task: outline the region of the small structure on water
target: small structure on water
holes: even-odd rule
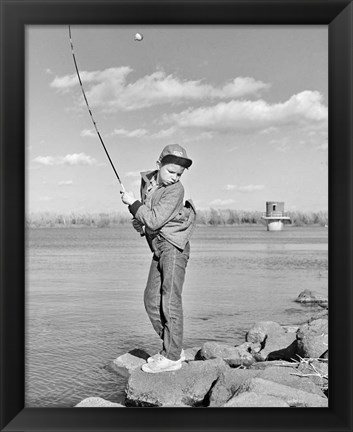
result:
[[[283,229],[284,221],[290,221],[290,217],[284,212],[284,202],[274,202],[266,202],[266,213],[263,212],[262,219],[266,220],[267,226],[267,231],[280,231]]]

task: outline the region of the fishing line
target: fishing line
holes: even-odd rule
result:
[[[125,189],[117,172],[115,168],[108,152],[102,138],[95,121],[90,107],[83,87],[78,67],[75,55],[74,50],[71,34],[71,29],[70,25],[68,26],[69,32],[69,37],[71,46],[71,50],[74,63],[76,71],[79,81],[82,93],[88,109],[91,119],[97,134],[99,138],[105,152],[117,178],[124,192]]]

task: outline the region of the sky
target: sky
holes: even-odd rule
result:
[[[194,162],[189,170],[185,170],[181,180],[185,188],[185,199],[191,198],[198,209],[225,209],[266,211],[266,201],[284,201],[286,211],[318,212],[328,210],[328,26],[217,26],[168,25],[164,26],[130,25],[96,26],[71,26],[72,42],[84,89],[99,131],[124,186],[138,198],[141,171],[156,169],[156,162],[165,144],[180,143]],[[83,213],[122,212],[127,211],[120,198],[120,186],[101,145],[82,95],[72,56],[68,26],[26,26],[26,212]],[[143,41],[135,41],[136,32],[143,34]]]

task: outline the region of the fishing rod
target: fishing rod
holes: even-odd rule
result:
[[[125,189],[119,176],[116,170],[108,152],[102,138],[95,121],[90,107],[83,87],[82,82],[79,71],[75,55],[74,50],[71,34],[71,29],[70,25],[68,26],[69,32],[69,37],[71,46],[71,50],[74,63],[76,71],[79,81],[82,93],[88,109],[92,122],[102,145],[108,159],[111,165],[118,180],[123,191],[125,193]]]

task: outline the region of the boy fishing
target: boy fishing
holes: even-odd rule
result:
[[[123,203],[128,205],[129,210],[133,217],[133,227],[145,237],[153,254],[146,287],[144,293],[144,302],[147,313],[154,329],[162,340],[162,350],[148,359],[146,364],[142,365],[142,370],[148,373],[157,373],[181,369],[185,354],[182,349],[183,339],[183,322],[182,291],[190,250],[189,242],[195,226],[196,213],[192,200],[187,200],[184,205],[184,189],[180,179],[185,169],[189,168],[193,162],[188,157],[184,148],[177,144],[171,144],[164,148],[157,162],[157,170],[141,173],[141,201],[137,200],[131,192],[121,191]]]

